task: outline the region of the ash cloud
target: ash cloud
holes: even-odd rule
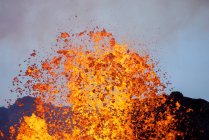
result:
[[[160,35],[162,38],[166,38],[170,36],[175,36],[175,34],[185,26],[194,22],[200,16],[205,16],[205,22],[209,22],[209,16],[208,12],[209,0],[184,0],[180,1],[154,0],[147,1],[135,0],[128,2],[124,0],[109,1],[99,1],[91,0],[87,2],[72,0],[69,1],[65,0],[61,1],[47,0],[44,2],[40,0],[33,1],[21,0],[23,1],[2,0],[0,3],[1,6],[0,11],[0,31],[1,33],[0,38],[13,38],[11,39],[20,38],[19,41],[23,41],[21,46],[24,47],[24,39],[29,35],[38,41],[42,40],[46,33],[53,32],[53,30],[60,28],[65,28],[66,24],[72,29],[74,28],[78,28],[84,29],[91,24],[100,25],[103,27],[112,28],[107,26],[110,24],[116,27],[117,32],[124,32],[128,35],[134,29],[141,33],[146,34],[146,30],[152,31],[160,27]],[[147,37],[151,35],[151,33],[147,33]]]

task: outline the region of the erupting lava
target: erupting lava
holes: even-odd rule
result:
[[[15,88],[19,95],[27,95],[36,97],[36,108],[35,113],[31,116],[26,116],[20,120],[20,126],[13,126],[11,129],[11,139],[15,137],[20,140],[36,139],[49,140],[67,139],[74,140],[80,139],[93,140],[109,140],[116,139],[120,140],[151,139],[175,139],[176,135],[183,135],[175,129],[175,125],[176,121],[173,112],[181,105],[177,103],[175,109],[171,111],[169,104],[163,110],[159,108],[165,105],[166,101],[165,94],[165,85],[161,82],[160,78],[155,71],[155,64],[149,55],[140,55],[135,51],[129,48],[127,44],[118,43],[111,33],[109,33],[104,30],[101,31],[95,30],[93,31],[87,31],[77,34],[72,34],[65,32],[61,33],[57,38],[57,44],[52,53],[39,60],[34,63],[30,61],[26,71],[21,73],[14,80]],[[60,110],[54,110],[43,104],[52,104],[59,107]],[[30,57],[36,57],[37,52],[33,52]]]

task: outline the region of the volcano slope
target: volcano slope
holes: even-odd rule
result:
[[[204,140],[208,139],[209,135],[209,102],[202,99],[193,99],[188,97],[184,97],[182,93],[178,92],[173,92],[169,95],[165,95],[168,100],[161,106],[155,109],[155,113],[159,113],[159,112],[163,113],[165,109],[168,105],[172,108],[180,108],[173,113],[177,121],[176,125],[174,129],[178,131],[183,133],[183,135],[179,135],[174,139],[199,139]],[[32,97],[27,96],[22,98],[17,99],[15,103],[7,108],[3,107],[0,107],[0,139],[5,140],[12,139],[16,139],[18,130],[11,130],[16,129],[20,126],[20,120],[25,116],[31,116],[34,112],[37,116],[41,114],[36,114],[36,99]],[[65,125],[64,118],[70,117],[72,113],[70,107],[56,107],[51,104],[44,104],[45,107],[49,109],[45,114],[45,117],[48,122],[53,121],[49,115],[51,111],[56,112],[56,119],[62,118],[55,124],[61,126],[57,129],[65,129]],[[146,134],[142,133],[138,133],[138,139],[143,138],[148,138],[153,137],[151,131],[147,131]],[[48,129],[49,134],[53,135],[54,131],[60,131],[58,130],[52,130]],[[68,110],[69,113],[64,116],[62,115],[65,110]],[[138,126],[136,131],[140,131],[140,130],[143,125]],[[136,118],[140,116],[135,114]],[[12,134],[11,131],[17,132]],[[73,131],[71,130],[65,130],[67,131]]]

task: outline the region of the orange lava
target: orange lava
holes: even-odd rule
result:
[[[180,133],[175,130],[175,119],[168,105],[164,111],[157,111],[158,107],[162,106],[166,102],[165,93],[165,85],[161,82],[160,78],[155,71],[155,65],[149,55],[142,55],[128,47],[126,43],[120,43],[114,38],[112,34],[104,30],[95,30],[93,31],[86,31],[76,34],[72,34],[65,32],[61,33],[57,38],[56,48],[53,48],[53,52],[34,64],[30,64],[25,72],[16,77],[17,92],[22,95],[29,95],[37,97],[37,105],[36,113],[31,116],[26,116],[21,120],[21,124],[17,131],[17,139],[40,139],[53,140],[64,139],[75,140],[79,139],[88,140],[111,140],[115,139],[120,140],[151,139],[174,139]],[[62,118],[56,118],[57,113],[56,111],[48,113],[52,121],[47,121],[45,113],[48,112],[47,107],[43,107],[45,103],[51,103],[60,108],[65,107],[69,107],[72,113],[66,117],[69,112],[69,109],[59,112],[66,116]],[[58,125],[62,119],[63,125]],[[24,77],[24,81],[20,79]],[[60,127],[64,125],[64,129]],[[33,57],[37,56],[34,53]],[[22,88],[20,81],[22,81]]]

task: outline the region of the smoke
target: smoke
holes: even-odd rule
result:
[[[88,26],[93,26],[98,25],[104,27],[110,28],[109,24],[116,27],[116,32],[124,32],[130,35],[134,33],[143,34],[147,37],[151,35],[152,36],[153,31],[158,30],[159,37],[164,39],[168,37],[172,37],[176,35],[178,31],[189,24],[192,24],[197,17],[208,13],[209,0],[191,0],[175,1],[159,0],[141,1],[135,0],[128,2],[123,0],[110,1],[112,0],[104,1],[99,1],[93,0],[84,2],[84,1],[69,0],[71,1],[63,0],[64,1],[47,0],[44,2],[40,0],[34,1],[30,1],[22,0],[22,2],[9,0],[1,0],[0,3],[1,7],[0,12],[0,16],[1,20],[0,25],[1,39],[4,38],[19,40],[22,47],[29,47],[24,45],[25,39],[29,36],[34,40],[42,42],[47,37],[49,33],[56,32],[55,30],[65,28],[70,29],[84,29]],[[205,15],[206,21],[208,21],[209,15]]]

